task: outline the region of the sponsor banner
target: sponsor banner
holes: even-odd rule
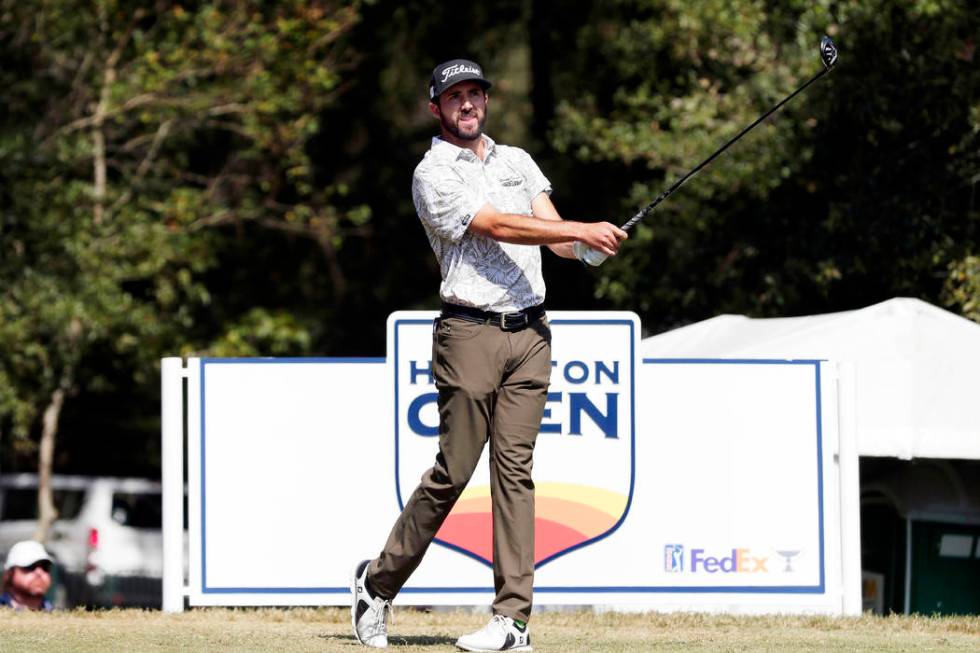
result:
[[[348,578],[353,556],[367,557],[381,545],[367,547],[366,542],[382,542],[398,511],[393,501],[385,502],[384,492],[373,493],[365,480],[387,469],[390,450],[378,451],[391,408],[386,393],[371,393],[370,388],[384,377],[385,359],[268,359],[202,359],[190,368],[199,370],[188,379],[188,468],[191,601],[197,605],[324,604],[346,601]],[[347,532],[366,544],[344,548],[334,557],[338,542],[348,541]]]
[[[611,602],[673,605],[679,594],[698,594],[697,605],[721,604],[725,597],[744,593],[747,604],[815,604],[838,591],[839,573],[827,573],[839,564],[834,536],[838,506],[832,456],[836,448],[835,420],[824,419],[825,411],[833,409],[834,381],[826,381],[822,363],[815,361],[643,361],[639,364],[634,489],[628,515],[619,528],[607,538],[539,570],[536,575],[537,599],[562,602],[566,595],[581,592],[604,594]],[[585,479],[594,471],[588,466],[579,470]]]
[[[826,456],[836,448],[836,429],[824,419],[825,410],[833,405],[834,386],[823,377],[824,364],[816,361],[722,360],[665,360],[643,360],[644,394],[652,399],[641,415],[643,442],[656,443],[649,458],[641,451],[643,468],[651,475],[651,495],[644,494],[644,513],[659,525],[653,539],[663,564],[649,576],[654,583],[676,591],[756,592],[822,594],[827,590],[826,511],[837,495],[825,483]],[[669,401],[656,402],[655,397],[670,397]]]
[[[841,600],[840,501],[837,468],[836,380],[828,363],[815,361],[638,359],[636,354],[641,325],[632,313],[552,313],[552,382],[535,452],[535,604],[612,604],[669,609],[840,612]],[[398,312],[389,317],[387,359],[202,359],[188,383],[191,604],[195,605],[341,605],[348,602],[348,578],[354,562],[377,555],[399,513],[438,451],[437,393],[431,369],[433,312]],[[403,604],[488,604],[493,598],[491,515],[486,451],[470,483],[396,602]]]

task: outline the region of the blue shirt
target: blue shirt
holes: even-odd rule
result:
[[[12,597],[7,593],[2,593],[0,596],[0,607],[13,607],[19,610],[26,609],[22,606],[14,606]],[[49,612],[53,610],[53,606],[49,600],[43,599],[41,607],[41,611]]]

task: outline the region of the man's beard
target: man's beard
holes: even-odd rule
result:
[[[483,115],[478,120],[476,133],[472,135],[463,135],[456,124],[447,119],[445,115],[440,112],[440,121],[444,129],[455,137],[461,140],[470,141],[477,140],[482,136],[487,116],[485,109]]]

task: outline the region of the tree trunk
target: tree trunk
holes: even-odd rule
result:
[[[60,387],[53,391],[48,405],[43,413],[42,432],[39,448],[38,479],[38,520],[33,539],[45,543],[52,523],[57,519],[58,513],[53,501],[53,490],[51,484],[55,439],[58,430],[60,414],[62,409],[66,392],[64,387]]]
[[[107,168],[104,123],[109,107],[111,86],[117,78],[113,60],[106,68],[100,93],[100,99],[93,116],[93,198],[94,202],[93,211],[94,224],[99,225],[103,222],[107,187]]]
[[[55,443],[62,408],[67,390],[71,385],[72,372],[69,368],[65,373],[61,384],[53,392],[43,415],[42,433],[39,446],[38,479],[38,521],[33,539],[43,542],[47,539],[50,528],[59,515],[53,501],[53,491],[51,484]],[[97,226],[105,218],[105,204],[107,192],[107,167],[104,123],[109,110],[111,89],[117,75],[116,67],[125,44],[132,30],[132,23],[130,29],[107,59],[99,96],[92,118],[93,192],[93,221]],[[72,350],[81,333],[81,323],[75,318],[69,325],[67,334],[68,350]],[[100,6],[100,26],[104,38],[109,37],[105,7]]]
[[[105,207],[107,188],[106,140],[104,130],[104,124],[110,108],[112,86],[117,78],[117,67],[120,59],[137,23],[145,13],[143,9],[138,9],[133,15],[129,26],[107,58],[104,65],[104,72],[97,105],[92,116],[93,138],[93,218],[96,225],[101,224],[105,216]],[[99,8],[100,32],[107,48],[109,47],[110,33],[106,4],[102,3]]]

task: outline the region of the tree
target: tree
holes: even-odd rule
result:
[[[967,249],[967,256],[949,263],[949,273],[943,289],[943,295],[946,305],[958,309],[965,317],[980,323],[980,257],[974,241],[974,249]],[[953,157],[952,166],[956,179],[962,180],[962,187],[968,190],[969,196],[963,219],[976,221],[978,212],[977,199],[977,187],[980,182],[980,100],[975,100],[970,112],[969,127],[961,142],[952,151],[960,156]],[[968,41],[961,53],[962,57],[972,60],[975,54],[976,42]]]
[[[781,315],[855,308],[899,293],[948,302],[967,313],[971,257],[980,252],[976,198],[980,123],[975,45],[980,18],[972,5],[949,0],[808,2],[637,0],[576,3],[536,0],[459,5],[420,0],[392,3],[209,1],[0,3],[0,306],[0,436],[21,465],[34,452],[63,369],[72,370],[59,430],[59,468],[92,473],[96,460],[86,456],[91,431],[127,452],[124,469],[154,474],[158,356],[202,352],[220,355],[381,355],[385,317],[393,309],[437,307],[438,270],[407,192],[412,172],[437,128],[426,110],[425,82],[434,63],[460,55],[478,59],[493,76],[490,135],[530,150],[554,184],[556,205],[565,218],[623,220],[819,68],[819,34],[829,30],[841,47],[841,65],[697,175],[633,232],[622,254],[596,270],[544,255],[550,309],[625,308],[638,311],[653,332],[723,312]]]
[[[319,128],[317,115],[344,91],[339,73],[350,61],[342,40],[359,18],[357,2],[205,2],[201,3],[104,1],[21,3],[3,0],[0,10],[0,76],[6,89],[0,127],[0,165],[2,220],[0,224],[0,350],[0,431],[9,432],[22,447],[32,447],[32,434],[39,434],[39,540],[55,517],[49,482],[56,434],[65,400],[85,385],[103,380],[106,365],[86,358],[93,351],[131,360],[135,374],[144,376],[161,354],[182,342],[211,298],[201,279],[215,259],[215,226],[253,223],[313,240],[327,261],[334,290],[342,295],[346,281],[335,259],[343,223],[361,223],[370,216],[362,206],[340,213],[331,202],[342,189],[330,184],[315,186],[306,145]],[[290,321],[271,316],[272,338],[303,339]]]
[[[949,306],[957,308],[966,317],[976,322],[980,322],[980,256],[972,255],[950,264],[950,274],[947,280],[944,292],[945,303]]]
[[[938,301],[947,264],[976,246],[978,218],[971,194],[977,182],[961,169],[977,149],[966,148],[970,111],[980,85],[973,52],[980,19],[975,9],[958,2],[795,2],[781,3],[647,1],[597,5],[562,38],[580,45],[574,59],[553,60],[549,71],[559,104],[551,138],[556,150],[579,161],[592,188],[599,188],[596,210],[624,219],[818,69],[817,42],[825,30],[837,39],[842,54],[839,68],[749,135],[678,191],[633,233],[622,254],[599,269],[595,292],[619,306],[637,309],[650,329],[659,330],[722,312],[780,315],[854,308],[901,293]]]

